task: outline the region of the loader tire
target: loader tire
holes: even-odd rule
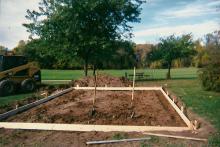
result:
[[[15,86],[13,82],[9,80],[4,80],[0,82],[0,96],[5,96],[13,94],[15,90]]]
[[[36,86],[35,82],[31,79],[27,79],[25,80],[21,83],[21,87],[23,92],[31,92],[35,90]]]

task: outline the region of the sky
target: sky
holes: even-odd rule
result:
[[[139,23],[132,24],[134,37],[131,39],[136,43],[140,44],[147,43],[157,43],[161,37],[165,37],[173,34],[178,35],[189,33],[192,33],[194,39],[202,38],[205,34],[210,33],[220,28],[220,0],[145,0],[147,1],[143,6],[142,4],[141,22]],[[10,49],[15,48],[20,40],[27,40],[29,35],[30,35],[22,25],[24,23],[28,23],[25,17],[27,9],[36,10],[38,9],[38,4],[40,0],[0,0],[0,44]]]

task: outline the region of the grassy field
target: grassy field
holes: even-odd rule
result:
[[[22,100],[27,98],[33,95],[33,93],[30,93],[26,94],[20,94],[4,97],[0,97],[0,103],[1,101],[0,106],[3,106],[12,102]]]
[[[42,70],[42,80],[71,80],[80,78],[84,76],[84,74],[83,70]],[[197,68],[181,68],[177,69],[173,69],[171,70],[171,74],[172,78],[177,79],[189,79],[196,78],[197,76]],[[149,69],[138,69],[137,72],[144,72],[145,75],[149,75],[149,78],[152,79],[165,79],[167,71],[167,69],[155,69],[157,70]],[[103,73],[108,74],[119,77],[125,76],[125,72],[129,73],[127,74],[133,73],[133,70],[98,70],[98,73]],[[92,71],[89,71],[89,75],[92,75]]]

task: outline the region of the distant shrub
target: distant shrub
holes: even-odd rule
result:
[[[201,79],[202,85],[205,89],[205,90],[209,90],[216,91],[220,92],[220,31],[216,31],[214,32],[206,35],[206,45],[205,45],[207,56],[209,56],[209,58],[207,58],[206,64],[200,72],[199,78]]]
[[[220,92],[220,67],[218,66],[213,65],[209,65],[204,68],[200,70],[199,77],[201,81],[202,85],[205,90],[210,90]]]

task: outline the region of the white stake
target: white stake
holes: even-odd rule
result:
[[[134,94],[135,82],[135,73],[136,75],[135,66],[134,68],[133,79],[133,83],[132,96],[132,103],[133,105]]]

